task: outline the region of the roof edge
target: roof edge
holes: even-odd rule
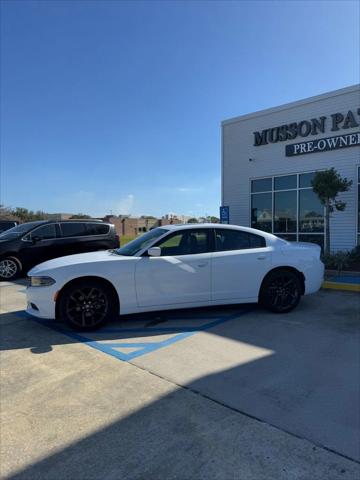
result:
[[[350,86],[328,92],[292,102],[280,105],[281,106],[272,107],[243,115],[230,118],[222,121],[221,126],[239,122],[245,120],[253,118],[260,116],[269,115],[273,113],[293,108],[299,106],[318,101],[328,98],[341,95],[347,93],[359,91],[360,94],[360,84],[356,84]]]

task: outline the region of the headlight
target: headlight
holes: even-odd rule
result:
[[[54,284],[55,282],[55,280],[50,277],[42,276],[31,276],[30,279],[30,286],[32,287],[45,286],[49,286]]]

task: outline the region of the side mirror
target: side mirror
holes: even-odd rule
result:
[[[41,237],[38,236],[34,236],[33,238],[32,236],[32,240],[33,244],[35,244],[41,240]]]
[[[147,250],[148,255],[152,257],[160,257],[161,255],[161,248],[159,247],[152,247]]]

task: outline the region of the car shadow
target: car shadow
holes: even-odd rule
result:
[[[210,328],[215,324],[224,322],[251,309],[261,308],[254,304],[235,305],[186,309],[147,312],[120,316],[99,329],[85,332],[76,331],[60,320],[53,320],[39,319],[28,314],[23,310],[0,314],[0,323],[2,330],[2,335],[0,341],[0,350],[8,350],[29,348],[33,354],[49,353],[55,345],[61,345],[74,343],[124,341],[140,338],[145,339],[149,337],[162,337],[185,333],[197,332]],[[21,321],[21,330],[17,323]]]

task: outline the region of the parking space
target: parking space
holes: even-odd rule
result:
[[[360,422],[358,413],[360,382],[359,316],[360,301],[356,293],[326,291],[304,298],[297,310],[286,315],[270,314],[253,305],[142,314],[122,317],[101,330],[85,334],[76,333],[60,323],[35,320],[25,314],[24,284],[1,284],[2,369],[2,434],[3,474],[8,478],[150,478],[299,479],[352,479],[359,475]]]

